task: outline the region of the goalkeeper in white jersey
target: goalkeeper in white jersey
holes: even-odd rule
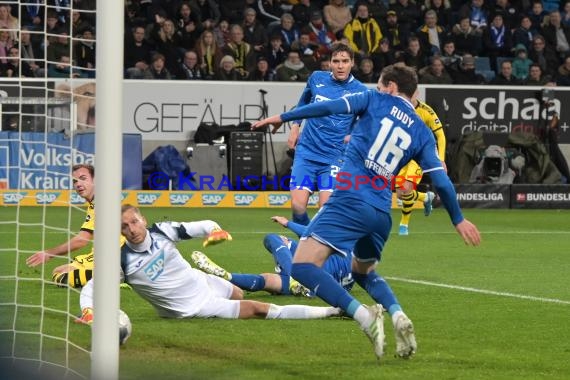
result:
[[[175,243],[182,240],[206,236],[214,229],[221,229],[215,222],[206,220],[194,222],[163,222],[154,224],[148,229],[146,220],[138,208],[125,204],[122,208],[122,217],[121,230],[127,241],[121,249],[121,259],[122,277],[138,294],[152,305],[161,317],[173,318],[212,317],[235,319],[257,318],[278,319],[305,319],[322,318],[339,315],[339,309],[332,307],[316,307],[301,305],[290,305],[282,306],[243,299],[243,291],[226,280],[192,268],[177,249]],[[81,291],[80,302],[82,310],[82,318],[77,322],[92,323],[92,303],[93,279]]]

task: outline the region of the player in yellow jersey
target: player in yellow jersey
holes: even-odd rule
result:
[[[79,232],[67,242],[43,251],[39,251],[27,258],[26,262],[28,266],[33,267],[45,263],[55,256],[64,255],[70,252],[76,251],[84,247],[93,240],[95,227],[95,207],[94,198],[95,184],[94,180],[95,176],[95,170],[93,166],[88,164],[79,164],[73,166],[72,171],[74,190],[89,203],[86,213],[85,220],[82,225]],[[52,274],[54,282],[61,286],[68,285],[72,287],[82,287],[93,277],[94,259],[93,249],[89,253],[76,256],[70,263],[58,266],[54,269]],[[203,245],[205,246],[232,239],[230,234],[220,229],[211,232],[204,241]],[[124,245],[125,239],[121,234],[120,246]]]
[[[399,235],[408,235],[409,231],[408,227],[414,203],[419,200],[424,203],[424,215],[429,216],[432,211],[432,203],[435,196],[434,192],[429,191],[425,193],[417,191],[417,186],[421,180],[423,173],[420,167],[416,162],[412,160],[399,172],[398,176],[405,179],[407,181],[396,181],[396,190],[398,198],[402,203],[402,215],[399,227]],[[417,93],[412,99],[416,112],[424,122],[432,131],[436,140],[439,157],[445,169],[445,158],[446,140],[440,119],[431,107],[425,103],[417,99]]]

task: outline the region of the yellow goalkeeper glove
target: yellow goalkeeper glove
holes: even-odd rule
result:
[[[218,244],[225,241],[230,241],[232,240],[232,236],[226,231],[222,230],[215,230],[212,232],[205,238],[203,243],[203,247],[208,247],[206,246]]]
[[[82,324],[91,325],[93,322],[93,309],[89,307],[82,309],[82,314],[81,318],[77,318],[75,319],[75,323]]]

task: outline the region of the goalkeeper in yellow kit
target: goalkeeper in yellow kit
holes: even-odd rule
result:
[[[95,170],[93,166],[88,164],[79,164],[73,166],[72,171],[74,190],[89,203],[84,221],[79,232],[67,242],[43,251],[39,251],[27,258],[26,263],[28,266],[33,267],[45,263],[55,256],[65,255],[69,252],[74,252],[86,246],[93,240],[95,227],[95,181]],[[93,276],[94,262],[94,253],[92,249],[89,253],[76,256],[70,263],[64,264],[56,267],[53,271],[52,275],[53,280],[56,284],[61,286],[68,285],[75,288],[84,286]],[[216,228],[208,235],[204,241],[204,246],[217,243],[226,240],[231,240],[231,235],[220,228]],[[120,246],[124,245],[125,239],[122,235],[120,241]]]
[[[419,165],[413,159],[398,173],[398,177],[406,180],[404,181],[400,180],[396,181],[396,190],[398,198],[402,203],[402,215],[399,227],[399,235],[408,235],[409,231],[408,227],[414,203],[417,201],[423,202],[424,206],[424,215],[429,216],[432,211],[432,203],[435,197],[434,193],[430,191],[425,193],[417,191],[417,186],[421,180],[423,173]],[[417,99],[417,93],[412,99],[416,112],[422,120],[432,131],[436,140],[438,153],[440,159],[445,169],[445,158],[446,140],[443,129],[443,125],[437,115],[431,107],[425,103]]]

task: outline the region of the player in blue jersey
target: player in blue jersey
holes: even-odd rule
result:
[[[309,224],[310,219],[307,213],[307,206],[310,195],[315,191],[319,190],[319,205],[322,206],[329,198],[334,186],[334,180],[340,166],[340,160],[345,150],[345,137],[350,134],[350,130],[356,116],[352,114],[345,113],[313,118],[305,121],[301,135],[300,130],[301,119],[293,121],[288,141],[289,148],[295,148],[295,153],[292,170],[290,188],[292,213],[293,221],[303,225]],[[354,65],[354,52],[347,45],[339,44],[332,50],[330,62],[331,71],[315,71],[311,75],[296,107],[312,103],[339,98],[349,94],[365,91],[367,88],[352,75],[351,71]]]
[[[480,245],[480,235],[476,226],[464,218],[457,201],[454,187],[447,176],[437,155],[435,141],[432,133],[415,112],[410,100],[417,88],[417,75],[412,68],[392,65],[384,68],[378,83],[378,91],[369,91],[335,100],[309,105],[256,122],[251,128],[256,128],[269,124],[278,125],[283,122],[303,118],[323,116],[335,113],[351,113],[360,116],[351,134],[335,190],[327,203],[312,221],[298,247],[292,264],[292,276],[328,303],[339,307],[356,320],[373,344],[376,356],[379,360],[384,352],[384,336],[382,307],[378,304],[367,309],[320,267],[333,252],[345,255],[353,251],[353,279],[378,302],[385,292],[375,270],[391,229],[391,178],[412,159],[416,160],[425,172],[430,172],[432,182],[449,214],[456,229],[467,245]],[[410,320],[398,310],[388,310],[395,322],[396,354],[404,358],[410,357],[417,349],[413,326]]]
[[[272,254],[275,264],[275,273],[249,274],[231,273],[214,262],[202,252],[194,251],[191,256],[196,267],[209,274],[224,278],[240,288],[249,291],[266,291],[274,294],[308,296],[315,296],[309,290],[296,281],[291,279],[291,268],[294,254],[299,242],[282,235],[272,233],[265,235],[263,243],[268,252]],[[351,267],[352,254],[346,256],[334,255],[328,258],[322,268],[349,292],[354,284]],[[295,233],[300,237],[304,233],[306,226],[295,223],[282,216],[273,216],[272,220]]]

